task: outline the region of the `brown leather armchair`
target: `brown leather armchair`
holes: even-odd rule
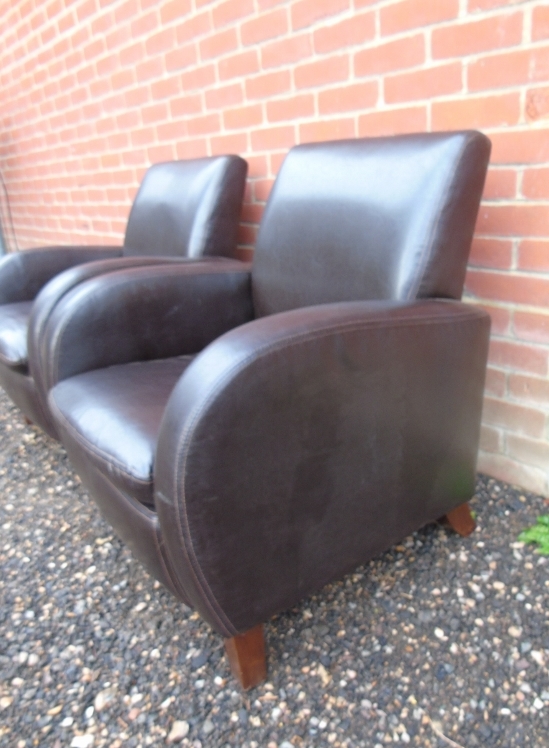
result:
[[[31,421],[36,423],[52,436],[56,436],[55,426],[48,409],[46,393],[42,391],[29,362],[37,357],[28,352],[40,345],[44,325],[56,303],[70,290],[86,279],[118,269],[208,257],[214,259],[214,255],[230,257],[234,251],[248,164],[239,156],[220,156],[155,164],[146,173],[131,209],[122,246],[70,246],[44,247],[11,254],[0,258],[0,385]],[[37,294],[41,294],[40,313],[29,323]]]
[[[262,622],[379,553],[418,528],[445,515],[462,534],[474,528],[466,503],[473,493],[490,322],[486,312],[459,301],[490,150],[489,139],[476,131],[342,141],[298,146],[285,158],[265,211],[252,268],[197,263],[187,267],[122,270],[84,283],[57,304],[46,327],[42,372],[60,434],[76,469],[106,518],[156,578],[225,637],[232,670],[246,689],[266,675]]]

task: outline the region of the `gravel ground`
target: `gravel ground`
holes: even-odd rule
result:
[[[478,529],[465,540],[439,526],[428,526],[371,563],[269,622],[265,629],[270,655],[269,682],[246,694],[240,693],[228,670],[220,637],[152,580],[110,530],[82,488],[61,447],[25,422],[0,392],[0,602],[0,747],[119,748],[173,744],[195,747],[284,748],[317,746],[380,747],[396,743],[429,748],[487,746],[547,746],[549,742],[549,562],[515,540],[519,532],[549,506],[543,499],[480,475],[472,506],[478,514]]]

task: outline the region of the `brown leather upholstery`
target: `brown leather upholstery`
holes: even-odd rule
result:
[[[252,271],[221,264],[155,269],[153,279],[143,268],[129,269],[81,283],[56,306],[45,325],[42,361],[52,409],[68,454],[108,520],[155,576],[227,637],[248,630],[470,498],[473,490],[489,332],[489,317],[481,310],[458,301],[489,155],[490,143],[481,133],[462,132],[333,142],[294,147],[285,160],[266,209]],[[131,414],[125,402],[111,408],[99,424],[86,411],[112,402],[122,375],[132,393],[145,386],[146,373],[138,387],[132,377],[132,362],[195,355],[175,385],[159,382],[151,422],[138,404]],[[154,504],[130,486],[132,480],[151,470]],[[143,468],[130,460],[134,442],[143,452]],[[124,433],[128,443],[122,451],[107,431]],[[95,297],[101,299],[93,314],[88,314]],[[143,438],[143,423],[154,423]],[[160,401],[167,403],[159,423]]]
[[[46,247],[8,255],[0,259],[0,384],[26,415],[52,435],[56,435],[54,423],[49,416],[46,393],[41,386],[39,371],[29,368],[28,357],[38,361],[39,355],[31,352],[33,348],[40,345],[43,327],[56,303],[71,289],[86,279],[118,269],[162,263],[177,259],[198,259],[215,255],[230,256],[234,250],[247,169],[246,161],[237,156],[221,156],[157,164],[148,169],[136,196],[128,219],[123,247]],[[31,303],[33,311],[40,307],[38,314],[29,315]]]

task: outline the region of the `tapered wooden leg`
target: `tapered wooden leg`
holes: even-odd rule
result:
[[[465,537],[469,535],[474,531],[476,524],[472,516],[468,503],[464,503],[446,514],[444,518],[449,525],[459,534]]]
[[[25,415],[24,418],[25,423],[28,425],[33,425],[33,421],[30,419]]]
[[[260,624],[244,633],[225,640],[225,648],[229,661],[232,674],[239,682],[242,688],[246,690],[258,685],[265,680],[267,675],[265,643],[263,629],[264,625]]]

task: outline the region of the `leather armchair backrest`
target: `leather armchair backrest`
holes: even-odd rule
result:
[[[230,155],[162,163],[151,166],[146,173],[135,199],[129,216],[125,236],[123,254],[132,256],[141,255],[196,257],[211,255],[231,256],[234,252],[248,163],[238,156]]]
[[[443,297],[459,299],[462,292],[467,262],[490,153],[490,140],[476,130],[348,140],[295,146],[284,161],[268,201],[258,237],[253,266],[253,286],[255,313],[260,316],[300,307],[330,302],[376,299],[407,300],[422,297]]]

